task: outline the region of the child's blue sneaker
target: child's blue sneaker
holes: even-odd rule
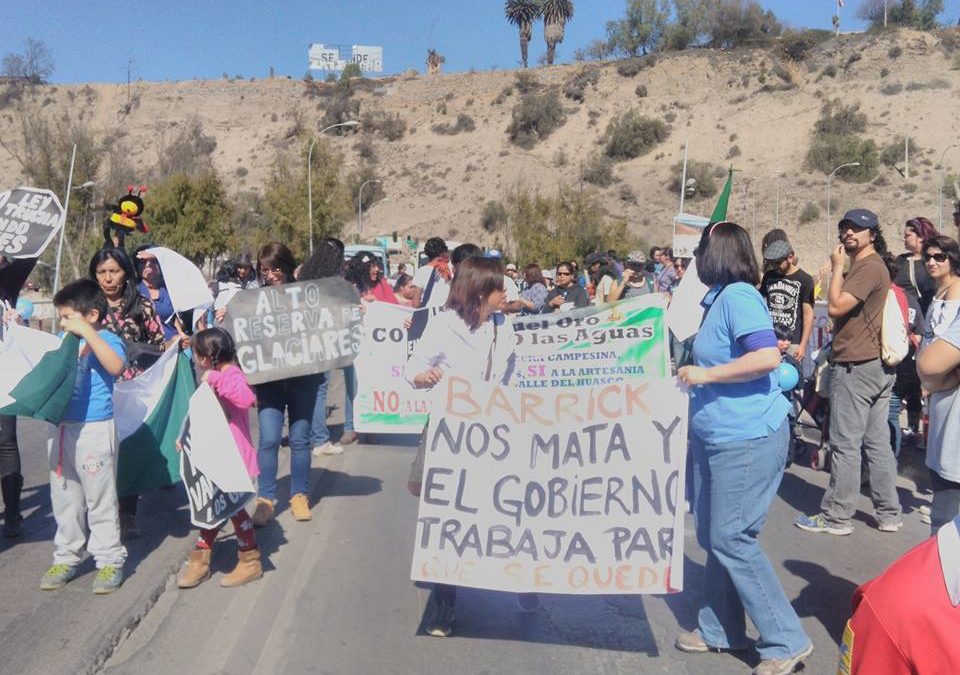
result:
[[[76,567],[65,564],[54,564],[46,571],[41,580],[40,586],[41,590],[57,590],[65,586],[77,573]]]
[[[124,580],[123,568],[111,565],[106,565],[98,571],[93,584],[93,594],[107,594],[112,593],[118,589],[122,584]]]

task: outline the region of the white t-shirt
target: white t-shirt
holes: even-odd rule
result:
[[[926,346],[937,337],[941,336],[954,321],[960,312],[960,300],[944,300],[933,298],[927,311],[924,324],[921,345],[921,349]]]
[[[444,307],[449,296],[450,282],[438,275],[433,284],[430,296],[426,304],[421,301],[421,307]],[[434,272],[434,267],[430,265],[424,265],[418,268],[413,278],[414,285],[421,289],[421,293],[425,294],[427,287]]]
[[[604,275],[601,279],[596,290],[594,300],[594,304],[603,304],[610,301],[607,297],[610,292],[614,282],[614,279],[608,275]]]
[[[930,397],[928,438],[926,452],[926,465],[943,478],[955,482],[960,482],[960,397],[959,388],[948,391],[932,393]],[[943,330],[936,339],[941,339],[955,347],[960,348],[960,320],[955,319]]]
[[[508,275],[504,275],[505,302],[509,303],[518,301],[520,298],[519,290],[516,283]]]
[[[490,362],[490,381],[508,385],[515,368],[515,336],[512,323],[499,313],[493,315],[476,330],[471,330],[455,311],[445,310],[430,319],[421,338],[416,344],[404,370],[404,378],[412,387],[415,376],[433,367],[440,367],[446,375],[454,374],[474,380],[483,380]],[[496,343],[491,354],[491,349],[494,339],[494,323],[496,323]]]

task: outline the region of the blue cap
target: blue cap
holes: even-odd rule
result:
[[[496,249],[491,249],[486,252],[485,256],[486,258],[501,259],[502,255],[500,251]]]
[[[838,224],[841,225],[845,223],[849,223],[856,227],[864,229],[874,229],[880,226],[877,215],[871,211],[864,209],[853,209],[846,212]]]

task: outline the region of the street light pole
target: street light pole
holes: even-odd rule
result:
[[[350,120],[345,122],[330,125],[321,130],[318,135],[313,138],[309,147],[308,152],[307,178],[308,180],[308,216],[309,238],[309,252],[311,256],[314,250],[312,198],[312,151],[318,139],[330,129],[341,127],[354,127],[359,126],[359,122],[355,120]]]
[[[940,171],[939,202],[939,214],[938,229],[941,233],[943,230],[943,195],[945,179],[945,170],[943,166],[943,161],[946,154],[949,150],[960,146],[959,144],[954,144],[947,147],[942,153],[939,161],[937,167]]]
[[[357,214],[358,232],[358,240],[362,233],[362,195],[363,189],[367,184],[380,183],[383,181],[372,179],[363,182],[358,191],[358,210]]]
[[[56,293],[59,289],[61,270],[62,253],[70,199],[72,188],[72,184],[75,161],[77,150],[77,144],[73,144],[72,153],[65,194],[65,200],[63,214],[63,221],[61,227],[57,249],[53,292]],[[58,323],[54,321],[54,327]]]
[[[860,162],[853,162],[840,165],[833,169],[828,176],[827,183],[827,219],[826,217],[827,227],[826,231],[827,237],[826,242],[829,251],[830,245],[830,234],[831,212],[831,182],[834,175],[841,169],[849,167],[855,167],[860,166]]]

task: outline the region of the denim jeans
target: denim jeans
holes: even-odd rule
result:
[[[829,441],[831,453],[831,466],[829,486],[821,502],[821,510],[830,523],[846,525],[855,513],[861,485],[861,449],[865,455],[869,466],[871,495],[876,512],[876,519],[881,524],[899,523],[901,510],[896,490],[897,462],[891,447],[888,423],[890,398],[895,376],[879,359],[860,364],[834,364],[831,368],[831,387]]]
[[[896,393],[892,393],[890,398],[888,418],[888,424],[890,431],[891,441],[891,445],[895,458],[899,457],[902,444],[902,430],[900,426],[900,414],[902,406],[902,402],[900,398]]]
[[[259,476],[259,496],[273,500],[277,498],[278,453],[281,440],[285,410],[288,417],[290,455],[291,495],[308,493],[311,462],[311,447],[310,442],[311,426],[319,381],[319,375],[309,375],[255,385],[258,408],[259,436],[258,452]]]
[[[785,418],[778,429],[765,437],[744,441],[709,443],[691,434],[691,447],[694,469],[694,510],[698,541],[708,554],[704,576],[704,601],[698,616],[699,630],[708,645],[723,648],[741,648],[747,646],[745,612],[749,615],[760,635],[756,648],[762,659],[785,658],[798,654],[811,643],[785,593],[774,570],[759,544],[758,537],[783,476],[789,437],[789,423]]]
[[[326,423],[327,413],[327,395],[330,377],[330,373],[322,373],[313,414],[313,424],[311,436],[312,447],[322,446],[330,440],[329,428]],[[354,365],[350,365],[342,369],[344,375],[345,387],[344,413],[345,417],[343,428],[344,433],[353,431],[353,399],[356,395],[357,384]]]

